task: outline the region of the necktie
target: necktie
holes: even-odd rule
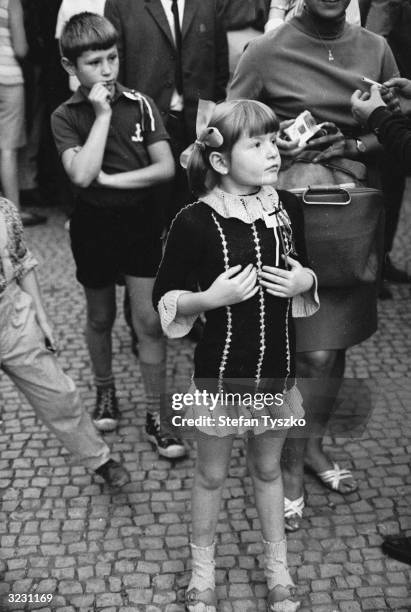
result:
[[[176,71],[175,75],[176,79],[176,89],[179,94],[182,94],[183,90],[182,60],[182,35],[180,26],[180,22],[178,4],[177,0],[172,0],[172,11],[174,19],[174,25],[176,48],[177,52]]]

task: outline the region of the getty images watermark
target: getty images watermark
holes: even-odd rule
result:
[[[203,379],[197,378],[185,393],[175,393],[167,398],[167,409],[162,415],[165,423],[178,429],[180,435],[190,435],[198,428],[231,426],[243,431],[250,429],[276,429],[287,428],[289,437],[301,437],[308,438],[322,436],[315,425],[313,410],[314,405],[316,418],[328,423],[327,432],[331,437],[343,439],[360,439],[364,434],[370,417],[385,391],[380,380],[372,378],[360,378],[331,379],[326,386],[323,379],[298,379],[310,393],[311,401],[304,406],[303,398],[299,397],[298,384],[283,393],[275,392],[283,386],[282,379],[262,379],[257,393],[254,380],[246,379],[225,379],[223,390],[217,392],[218,384],[217,379]],[[339,394],[335,402],[334,388],[339,388]],[[329,413],[330,401],[334,404],[331,417]]]
[[[276,417],[269,414],[253,414],[253,410],[257,412],[264,410],[270,412],[270,408],[283,406],[285,402],[284,393],[240,393],[219,391],[215,393],[199,389],[186,393],[173,393],[172,398],[172,411],[186,411],[188,407],[193,409],[190,417],[175,413],[171,418],[172,425],[176,427],[222,427],[226,426],[237,427],[257,427],[262,425],[265,427],[275,429],[280,428],[303,427],[307,424],[304,418],[287,417]],[[250,416],[239,414],[235,416],[229,414],[229,410],[224,414],[215,415],[214,411],[219,408],[234,408],[244,407],[250,411]],[[208,414],[195,416],[195,408],[207,408]]]

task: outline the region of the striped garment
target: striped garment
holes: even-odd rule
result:
[[[9,20],[9,4],[11,0],[0,0],[0,84],[5,85],[16,85],[24,83],[23,74],[20,65],[15,56],[12,44]]]

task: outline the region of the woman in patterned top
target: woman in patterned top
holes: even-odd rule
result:
[[[318,309],[315,274],[307,268],[302,214],[295,196],[284,191],[277,193],[272,185],[276,183],[280,162],[276,141],[278,122],[273,112],[260,102],[240,100],[220,104],[215,108],[207,127],[199,133],[188,161],[188,173],[192,191],[201,198],[184,208],[173,221],[154,288],[153,301],[159,312],[164,332],[171,337],[185,336],[199,313],[205,312],[206,320],[203,337],[196,349],[192,393],[198,402],[191,409],[196,436],[198,452],[192,496],[192,541],[193,571],[186,597],[187,609],[194,611],[215,611],[214,542],[222,491],[227,474],[234,435],[247,432],[248,465],[254,486],[264,545],[269,608],[276,611],[293,611],[299,607],[287,565],[283,515],[283,492],[279,460],[289,421],[303,418],[301,397],[295,385],[293,316],[308,316]],[[199,292],[186,291],[188,278],[198,280]],[[210,397],[219,398],[217,405],[211,406]]]

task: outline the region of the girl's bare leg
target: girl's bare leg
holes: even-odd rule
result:
[[[218,438],[213,436],[200,435],[197,440],[197,457],[192,494],[192,542],[198,546],[208,546],[213,543],[220,509],[221,497],[229,466],[233,442],[233,437]]]
[[[257,509],[260,521],[264,544],[264,570],[269,591],[267,601],[268,609],[274,612],[293,612],[298,609],[300,603],[295,600],[295,586],[288,570],[287,557],[287,548],[284,529],[284,503],[282,477],[280,465],[281,453],[286,433],[285,431],[270,432],[248,439],[248,466],[253,482]]]
[[[257,510],[261,524],[262,533],[264,540],[272,542],[284,539],[283,494],[283,486],[280,463],[281,453],[287,431],[286,429],[282,431],[268,432],[248,439],[247,450],[247,464],[253,483]]]
[[[192,575],[186,593],[186,607],[191,612],[216,612],[217,606],[215,591],[215,563],[214,559],[215,545],[214,540],[220,508],[222,492],[228,471],[233,441],[233,437],[221,438],[210,436],[199,435],[197,441],[197,459],[192,494],[192,540],[191,544],[192,558]]]

